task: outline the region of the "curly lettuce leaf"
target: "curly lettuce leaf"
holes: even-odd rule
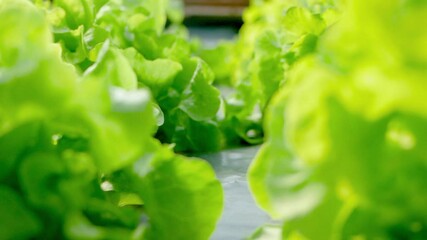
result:
[[[216,180],[215,175],[210,166],[204,161],[177,156],[173,156],[169,151],[160,151],[154,155],[148,167],[152,170],[140,175],[142,182],[141,196],[144,202],[151,225],[146,229],[146,239],[169,239],[172,232],[175,239],[207,239],[212,233],[215,228],[215,222],[219,219],[223,206],[223,197],[222,188],[220,182]]]

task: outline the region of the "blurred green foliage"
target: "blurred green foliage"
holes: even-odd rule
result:
[[[341,6],[342,15],[337,23],[332,26],[318,39],[317,50],[295,63],[287,75],[287,80],[268,108],[265,124],[267,139],[250,169],[250,185],[258,203],[273,217],[284,221],[282,232],[283,239],[424,239],[427,233],[427,213],[424,204],[427,200],[426,184],[427,162],[427,113],[424,100],[425,80],[427,65],[424,43],[427,37],[422,27],[427,20],[427,4],[422,1],[359,1],[346,1]]]

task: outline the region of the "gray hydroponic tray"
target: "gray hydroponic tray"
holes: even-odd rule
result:
[[[270,220],[267,214],[262,211],[255,203],[248,188],[247,175],[247,170],[251,162],[259,149],[259,147],[247,147],[236,149],[223,151],[218,153],[199,155],[198,157],[205,159],[212,165],[224,189],[224,198],[225,204],[223,214],[211,239],[214,240],[237,240],[244,239],[251,235],[257,228]]]

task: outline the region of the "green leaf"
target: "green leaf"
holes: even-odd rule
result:
[[[4,186],[0,186],[0,210],[2,214],[0,216],[0,231],[3,238],[8,239],[26,239],[31,238],[35,236],[39,233],[41,229],[41,225],[39,221],[35,215],[30,211],[27,208],[24,204],[24,202],[17,193],[10,189]]]
[[[288,31],[294,34],[299,34],[297,35],[306,34],[313,34],[317,35],[321,33],[326,27],[324,21],[320,17],[315,15],[305,8],[299,7],[293,7],[288,9],[284,18],[283,23],[287,30]]]
[[[207,120],[215,116],[219,108],[220,102],[219,98],[220,94],[217,89],[210,85],[213,80],[213,76],[211,71],[206,64],[200,60],[196,59],[192,59],[191,62],[194,68],[188,69],[184,68],[184,71],[191,71],[192,73],[191,79],[189,79],[190,83],[184,90],[181,104],[180,105],[180,109],[186,113],[194,120],[198,121]]]
[[[230,53],[234,47],[232,43],[224,43],[226,42],[218,44],[214,49],[204,49],[200,52],[200,56],[212,69],[215,75],[215,83],[218,84],[231,85],[230,79],[233,71],[232,66],[232,57]]]
[[[93,27],[87,30],[84,35],[84,43],[87,44],[88,50],[92,50],[93,48],[99,44],[104,42],[108,39],[109,35],[108,31],[103,28],[97,26],[93,26]]]
[[[93,15],[93,13],[90,5],[92,1],[84,0],[57,0],[54,4],[60,7],[65,10],[67,24],[69,28],[74,30],[83,25],[87,30],[91,26]]]
[[[65,175],[65,170],[64,166],[56,156],[50,154],[36,153],[24,159],[24,160],[20,168],[19,174],[20,182],[30,204],[38,208],[56,215],[60,215],[65,214],[63,205],[65,199],[60,198],[62,197],[57,191],[57,187],[60,183],[57,178],[54,184],[50,182],[58,176]]]
[[[55,33],[55,41],[61,44],[63,50],[64,50],[62,54],[64,59],[68,62],[76,64],[83,62],[87,57],[88,53],[84,42],[83,35],[83,30],[85,29],[81,26],[74,30],[60,30]]]
[[[146,234],[147,239],[169,239],[172,232],[175,239],[207,239],[212,233],[215,227],[215,223],[219,218],[223,205],[223,194],[220,182],[216,179],[213,171],[209,165],[203,161],[195,159],[190,159],[180,156],[173,156],[169,150],[165,149],[156,153],[150,163],[151,170],[141,175],[143,187],[140,191],[150,220],[150,224]]]
[[[222,149],[224,145],[222,133],[217,123],[213,122],[214,121],[208,122],[199,122],[189,119],[188,129],[186,133],[190,143],[192,144],[192,147],[195,151],[200,152],[218,151]],[[210,136],[207,140],[206,136]]]
[[[35,143],[38,136],[38,132],[40,127],[39,123],[31,123],[20,126],[9,132],[3,135],[0,135],[0,180],[9,175],[13,170],[25,149],[32,147]]]
[[[150,88],[154,96],[157,96],[160,92],[164,92],[171,86],[172,82],[177,74],[182,70],[182,66],[177,62],[167,59],[163,59],[147,60],[133,48],[129,48],[124,51],[125,56],[127,57],[136,73],[139,81]]]
[[[61,61],[59,48],[51,44],[51,37],[47,23],[43,20],[43,15],[28,2],[21,1],[12,4],[8,1],[1,1],[0,14],[3,19],[0,23],[1,30],[0,37],[0,115],[0,133],[10,130],[23,123],[53,115],[67,108],[70,98],[76,87],[75,83],[76,75],[73,67]],[[62,78],[57,78],[58,74]]]
[[[129,62],[119,49],[112,47],[108,41],[103,44],[101,49],[98,53],[96,61],[85,73],[86,76],[102,78],[108,79],[109,83],[115,86],[124,88],[128,90],[135,90],[137,87],[137,79],[136,75],[131,66]]]
[[[87,116],[87,120],[90,134],[90,144],[92,153],[94,154],[97,165],[102,171],[109,172],[116,170],[129,165],[139,158],[146,150],[145,147],[150,140],[155,128],[154,112],[152,106],[149,92],[144,89],[129,91],[119,88],[111,88],[110,93],[107,97],[101,100],[110,104],[104,111]]]

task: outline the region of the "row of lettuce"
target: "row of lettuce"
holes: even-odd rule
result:
[[[208,239],[222,211],[223,191],[210,166],[204,161],[175,155],[172,145],[162,145],[155,135],[165,142],[176,142],[181,149],[196,148],[202,143],[200,132],[211,127],[210,118],[215,116],[220,103],[218,90],[211,86],[212,74],[205,63],[191,54],[191,46],[181,36],[179,27],[171,28],[171,35],[164,30],[168,8],[168,2],[155,0],[150,1],[58,0],[53,1],[0,0],[0,234],[2,239],[172,239],[200,239]]]
[[[334,2],[326,0],[288,1],[273,0],[267,2],[253,1],[253,6],[246,12],[245,21],[236,46],[238,52],[236,57],[231,57],[229,64],[238,71],[224,76],[222,81],[237,88],[234,96],[247,111],[238,111],[237,118],[242,121],[250,116],[256,105],[266,115],[263,124],[266,135],[265,142],[249,170],[250,187],[257,202],[274,219],[283,223],[269,225],[259,229],[252,239],[289,239],[293,240],[312,239],[424,239],[427,235],[427,190],[427,105],[425,101],[425,91],[427,87],[427,32],[423,27],[427,20],[427,2],[414,0],[350,0]]]
[[[258,239],[422,239],[427,235],[427,214],[423,206],[427,199],[425,188],[427,168],[427,112],[423,98],[427,65],[427,34],[422,27],[427,21],[427,3],[415,0],[349,0],[345,1],[323,0],[253,0],[244,15],[244,23],[236,42],[221,44],[215,49],[203,50],[188,39],[187,32],[180,24],[182,17],[179,0],[58,0],[52,1],[0,0],[0,133],[0,231],[7,238],[138,239],[209,239],[222,210],[222,189],[212,170],[205,162],[180,156],[174,152],[214,151],[244,143],[255,144],[265,142],[249,170],[250,187],[257,202],[271,217],[284,223],[261,227],[251,238]],[[222,94],[214,85],[231,88],[231,93]]]
[[[55,43],[60,44],[62,51],[61,55],[65,62],[73,64],[80,75],[105,77],[110,85],[128,90],[148,89],[154,101],[153,105],[155,109],[158,128],[155,132],[155,137],[165,144],[173,144],[174,152],[214,152],[228,147],[262,142],[262,131],[260,117],[261,112],[252,111],[255,106],[252,102],[250,107],[244,107],[240,104],[248,104],[237,99],[224,98],[213,83],[218,75],[203,59],[207,56],[198,41],[190,40],[188,32],[181,24],[183,20],[182,0],[119,0],[115,1],[91,0],[53,1],[53,3],[39,0],[35,3],[39,8],[43,9],[50,24]],[[259,100],[260,96],[251,96],[248,89],[241,89],[242,94],[249,98],[254,97]],[[250,117],[249,110],[254,112]]]
[[[427,164],[427,105],[423,99],[427,88],[427,33],[422,27],[427,21],[427,2],[412,0],[399,1],[361,0],[334,1],[330,0],[272,0],[268,1],[252,1],[252,5],[244,14],[244,23],[236,42],[220,44],[216,49],[202,50],[201,55],[213,68],[219,84],[231,87],[232,92],[227,99],[228,117],[237,129],[261,129],[253,138],[241,132],[240,136],[254,143],[263,141],[261,132],[265,131],[265,141],[249,170],[249,180],[252,193],[258,204],[276,221],[257,230],[250,239],[337,239],[424,239],[427,235],[427,214],[424,204],[427,200],[426,184]]]

